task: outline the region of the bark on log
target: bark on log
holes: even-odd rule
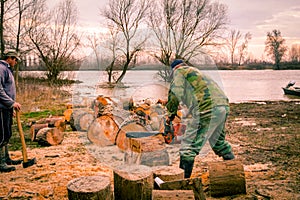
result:
[[[36,135],[40,129],[48,127],[48,123],[44,123],[46,124],[33,124],[30,128],[31,141],[36,141]]]
[[[68,199],[73,200],[91,200],[89,199],[98,200],[113,200],[113,193],[111,187],[110,178],[105,176],[91,176],[87,177],[81,177],[73,180],[68,183],[67,187],[68,195]]]
[[[51,116],[53,117],[45,118],[41,119],[35,122],[35,124],[43,124],[47,123],[49,127],[50,126],[55,127],[59,127],[61,126],[62,128],[62,123],[65,123],[65,117],[63,116]]]
[[[72,115],[71,113],[70,125],[72,129],[72,130],[77,131],[87,131],[89,126],[93,122],[94,118],[93,114],[89,113],[88,111],[82,110],[73,110]]]
[[[53,128],[48,127],[40,129],[36,135],[36,140],[40,145],[45,146],[52,146],[61,144],[64,138],[64,132],[62,132],[59,128],[55,127]]]
[[[194,195],[193,190],[153,190],[152,194],[153,198],[151,199],[156,200],[195,200],[195,199]]]
[[[119,129],[117,123],[113,120],[114,119],[110,116],[103,115],[94,120],[91,124],[88,130],[87,135],[88,139],[93,143],[103,147],[104,146],[110,146],[115,144],[116,136]]]
[[[124,151],[128,150],[129,146],[129,138],[126,137],[126,133],[129,132],[145,132],[147,131],[145,127],[142,125],[134,121],[133,121],[119,127],[119,129],[116,138],[116,144],[119,148],[120,149]]]
[[[214,162],[208,163],[209,167],[209,174],[210,190],[211,196],[216,197],[228,196],[233,195],[242,194],[246,194],[246,186],[245,175],[242,163],[240,161],[236,160],[229,160],[231,161],[218,162]]]
[[[130,200],[147,200],[152,199],[153,181],[153,176],[151,168],[146,166],[140,165],[124,165],[117,167],[114,171],[114,195],[115,199]]]

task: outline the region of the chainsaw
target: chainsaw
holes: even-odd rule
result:
[[[174,133],[174,128],[172,124],[172,121],[170,121],[169,125],[166,121],[165,119],[164,121],[164,129],[163,136],[166,143],[169,144],[172,142],[175,136]]]

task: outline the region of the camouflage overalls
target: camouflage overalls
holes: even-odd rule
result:
[[[231,152],[231,147],[225,139],[225,124],[229,110],[229,106],[228,99],[224,93],[216,83],[209,77],[196,68],[188,66],[181,66],[174,69],[173,76],[169,91],[167,107],[169,116],[177,113],[177,112],[180,101],[189,108],[189,113],[191,117],[187,119],[187,128],[181,142],[180,155],[181,159],[193,162],[195,158],[199,153],[206,141],[209,140],[210,145],[215,153],[220,156],[224,155]]]

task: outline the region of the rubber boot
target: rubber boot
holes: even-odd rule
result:
[[[180,163],[179,167],[184,170],[184,178],[190,178],[192,171],[194,163],[194,159],[191,160],[185,159],[182,157],[180,157]]]
[[[8,148],[8,146],[6,145],[4,146],[5,152],[6,164],[11,165],[17,165],[21,164],[23,160],[19,159],[20,160],[12,160],[9,155]]]
[[[222,156],[223,158],[223,160],[233,160],[235,157],[233,153],[231,152],[228,153]]]
[[[4,147],[0,147],[0,172],[10,172],[16,170],[16,168],[12,166],[8,166],[6,163],[5,151]]]

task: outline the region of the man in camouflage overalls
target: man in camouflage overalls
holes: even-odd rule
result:
[[[185,178],[189,178],[192,172],[195,158],[199,153],[207,140],[215,153],[220,156],[225,160],[235,159],[230,145],[225,139],[225,124],[229,110],[229,104],[228,99],[224,93],[216,83],[209,77],[196,68],[190,66],[186,66],[182,60],[176,59],[171,65],[173,72],[173,79],[170,86],[168,97],[168,101],[166,105],[168,112],[168,117],[166,121],[168,123],[173,120],[177,113],[178,107],[180,102],[187,106],[189,109],[188,115],[192,117],[187,119],[187,128],[181,142],[181,147],[179,151],[180,155],[180,168],[184,169]]]

